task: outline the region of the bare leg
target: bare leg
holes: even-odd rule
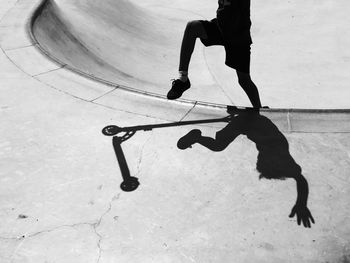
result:
[[[238,81],[240,85],[243,89],[247,95],[250,101],[254,108],[260,108],[262,107],[260,99],[258,90],[256,86],[252,80],[251,79],[250,74],[238,71],[237,70]]]
[[[206,39],[207,37],[205,30],[200,21],[196,20],[188,22],[188,23],[185,30],[182,42],[180,56],[179,71],[188,71],[190,61],[195,45],[196,40],[197,38],[201,38]]]

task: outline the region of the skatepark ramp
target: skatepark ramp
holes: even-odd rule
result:
[[[31,30],[34,38],[41,50],[61,65],[91,78],[116,86],[164,97],[170,86],[170,80],[177,76],[178,62],[183,30],[188,20],[199,19],[210,19],[214,17],[217,2],[209,0],[197,1],[169,1],[103,0],[99,1],[87,0],[46,0],[33,18]],[[275,1],[268,1],[263,3],[252,1],[251,11],[253,24],[252,29],[253,42],[251,70],[253,79],[260,91],[263,104],[275,108],[349,108],[348,94],[350,61],[350,52],[347,48],[350,44],[350,37],[345,34],[349,30],[350,20],[343,5],[350,5],[347,1],[342,5],[330,0],[322,0],[317,6],[311,3],[283,3],[276,5]],[[213,103],[250,106],[249,100],[237,83],[235,73],[224,65],[224,50],[217,46],[204,49],[198,40],[190,66],[192,88],[184,94],[183,98],[193,101],[204,101]]]
[[[47,0],[41,7],[33,23],[33,33],[42,50],[61,64],[69,68],[101,81],[151,93],[164,94],[170,84],[170,80],[177,71],[179,48],[186,15],[180,16],[178,10],[176,17],[167,10],[163,11],[168,16],[153,13],[126,0],[113,1],[109,0],[101,2],[88,0],[78,1]],[[195,70],[197,85],[209,91],[214,85],[202,55],[198,54],[194,59],[193,63]],[[198,18],[198,14],[193,16]]]

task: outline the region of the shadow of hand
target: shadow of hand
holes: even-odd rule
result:
[[[298,226],[299,225],[300,225],[302,220],[304,227],[309,228],[311,228],[311,221],[313,224],[315,223],[314,218],[313,218],[311,213],[307,207],[303,205],[300,205],[296,204],[292,209],[291,214],[288,216],[291,218],[295,216],[296,214]]]

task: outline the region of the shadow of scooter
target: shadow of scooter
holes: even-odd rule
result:
[[[199,124],[213,123],[222,122],[229,122],[230,115],[223,118],[202,120],[186,121],[169,123],[149,125],[145,125],[125,127],[121,127],[114,125],[110,125],[103,128],[102,133],[107,136],[113,136],[113,145],[116,156],[119,164],[123,179],[123,181],[120,186],[122,190],[128,192],[136,190],[139,185],[138,178],[131,176],[124,153],[121,146],[122,143],[134,136],[137,131],[149,131],[153,129],[162,128],[166,128],[180,126]]]

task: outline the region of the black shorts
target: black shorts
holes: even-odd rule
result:
[[[200,20],[207,34],[207,39],[201,39],[201,41],[205,46],[209,46],[218,45],[224,46],[226,54],[225,64],[230,67],[242,72],[249,74],[250,70],[250,44],[244,45],[237,45],[226,43],[225,44],[217,23],[217,19],[216,18],[210,21],[204,20]]]

